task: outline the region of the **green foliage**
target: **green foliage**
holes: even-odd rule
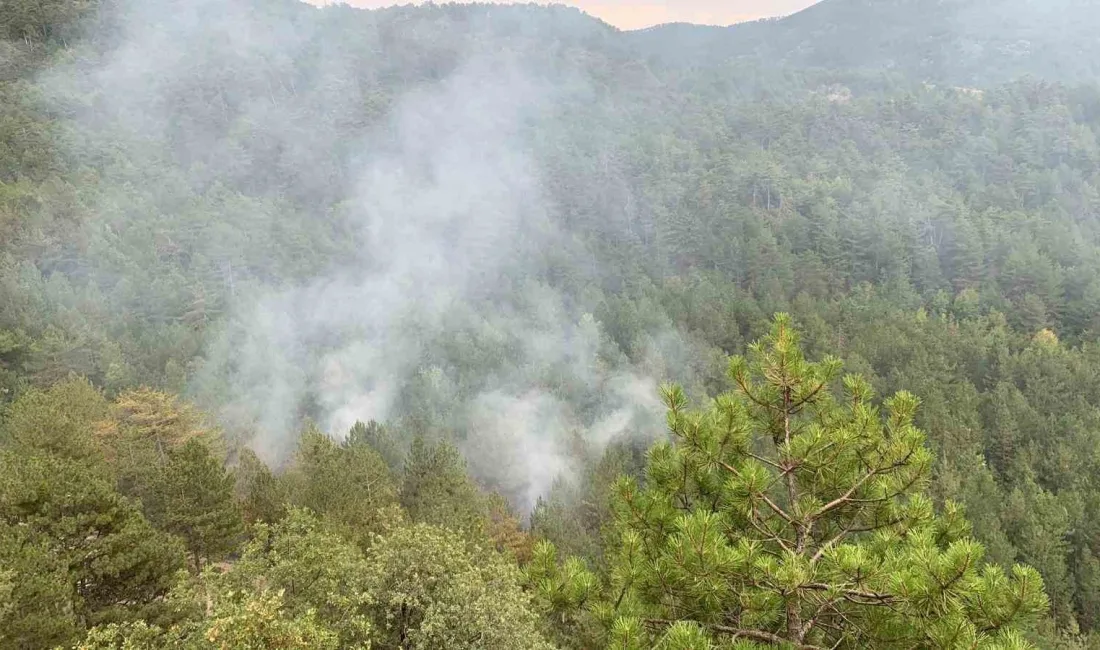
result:
[[[393,507],[397,505],[397,488],[388,468],[380,455],[367,444],[338,444],[313,426],[304,431],[300,438],[292,472],[288,477],[291,503],[312,509],[334,524],[340,526],[363,546],[370,544],[371,535],[393,521]]]
[[[323,529],[322,524],[308,513],[296,510],[274,527],[261,523],[237,562],[223,572],[210,567],[194,580],[179,583],[168,597],[169,606],[184,614],[183,620],[166,627],[149,626],[144,622],[93,628],[80,647],[95,648],[276,648],[371,648],[371,622],[365,617],[372,598],[366,591],[366,563],[360,551],[352,543]]]
[[[865,379],[846,375],[842,392],[834,398],[831,386],[841,367],[835,358],[808,363],[787,315],[779,315],[768,337],[750,346],[750,358],[732,358],[729,371],[738,391],[717,397],[708,411],[692,412],[680,387],[665,388],[669,425],[676,444],[659,444],[651,450],[644,488],[624,478],[616,504],[618,527],[610,589],[617,594],[612,638],[628,645],[650,642],[677,647],[697,647],[704,630],[710,637],[809,647],[1022,647],[1021,633],[1046,611],[1047,599],[1038,572],[1018,564],[1008,575],[998,566],[983,564],[984,548],[968,536],[968,526],[951,502],[938,517],[926,495],[932,461],[922,432],[913,424],[918,400],[904,391],[884,401],[880,410]]]
[[[219,465],[223,442],[217,431],[206,427],[202,416],[194,406],[169,393],[143,388],[122,393],[113,404],[113,420],[100,436],[107,457],[117,475],[120,489],[123,493],[143,501],[147,508],[155,507],[157,483],[164,480],[164,475],[173,454],[193,442],[208,448],[208,453],[217,453]],[[196,449],[192,449],[191,454],[201,453]]]
[[[367,579],[375,599],[372,610],[377,632],[377,646],[383,648],[435,648],[474,649],[551,648],[539,631],[538,618],[531,606],[529,596],[520,588],[520,571],[500,554],[471,547],[463,537],[449,530],[424,524],[396,528],[374,542],[368,555]]]
[[[23,527],[0,522],[0,581],[0,646],[32,649],[39,648],[53,648],[72,640],[81,626],[74,607],[76,601],[76,586],[69,578],[69,566],[58,555],[53,553],[48,538],[43,538]]]
[[[407,459],[404,464],[404,476],[400,491],[400,502],[413,521],[445,527],[471,535],[483,533],[488,510],[488,504],[468,475],[465,462],[457,448],[445,441],[430,443],[418,436],[413,442]]]
[[[149,517],[161,529],[176,535],[184,541],[195,571],[201,571],[204,562],[217,562],[235,549],[243,532],[243,523],[238,505],[233,496],[234,479],[203,443],[192,439],[179,448],[168,453],[168,459],[152,483],[145,508]]]
[[[335,649],[341,647],[335,634],[318,624],[311,612],[299,617],[289,615],[283,605],[282,593],[265,593],[252,597],[237,597],[233,594],[211,599],[209,616],[199,622],[166,630],[142,622],[115,624],[94,628],[78,646],[78,650],[207,650],[237,648],[248,650],[264,650],[269,648],[282,650]]]
[[[363,444],[370,446],[381,456],[390,470],[395,476],[399,475],[402,471],[406,453],[402,449],[398,439],[391,427],[372,420],[366,424],[357,421],[349,431],[347,439],[347,445],[352,446]]]
[[[70,607],[80,621],[89,623],[161,616],[159,600],[169,589],[183,563],[183,547],[177,540],[152,528],[133,504],[117,493],[105,477],[81,463],[65,459],[0,451],[0,525],[18,528],[65,566],[65,582],[74,593]],[[18,611],[27,611],[36,605],[34,601],[17,603]],[[37,599],[35,589],[15,594]],[[29,631],[30,638],[38,640],[38,631]]]
[[[211,572],[204,576],[202,589],[196,594],[215,593],[219,594],[252,593],[258,598],[263,597],[261,589],[280,594],[281,608],[292,618],[311,618],[338,637],[339,647],[368,647],[372,636],[372,626],[368,615],[374,599],[370,591],[367,561],[355,545],[326,529],[315,517],[303,510],[292,510],[284,520],[275,525],[260,524],[237,561],[223,575]]]
[[[281,594],[275,593],[239,601],[231,597],[216,601],[214,613],[204,635],[210,646],[221,648],[241,648],[247,650],[259,650],[269,648],[291,648],[303,650],[307,648],[331,649],[340,648],[336,635],[316,623],[311,612],[299,617],[291,618],[284,613]]]
[[[613,522],[612,501],[615,485],[621,476],[638,476],[645,468],[645,445],[633,440],[612,442],[603,449],[586,450],[577,461],[583,469],[571,481],[559,480],[552,486],[548,495],[539,498],[531,515],[531,532],[552,543],[562,555],[580,557],[598,565],[603,565],[607,529]]]
[[[526,577],[535,594],[537,604],[547,614],[557,642],[561,647],[599,647],[601,635],[598,618],[589,614],[588,607],[598,596],[599,578],[585,566],[584,562],[576,557],[570,557],[563,562],[559,561],[558,549],[549,541],[541,540],[534,548],[532,560],[525,570]]]
[[[463,538],[447,530],[421,524],[396,526],[375,539],[368,552],[333,532],[307,511],[293,509],[282,522],[272,526],[261,524],[236,563],[222,572],[209,568],[195,580],[180,582],[167,599],[171,607],[184,614],[183,620],[165,627],[140,622],[106,625],[92,630],[80,647],[89,649],[204,648],[448,648],[551,648],[539,633],[538,619],[519,583],[520,572],[500,554],[473,548]]]
[[[323,594],[250,588],[218,595],[215,613],[176,630],[161,600],[182,548],[141,516],[192,539],[222,539],[207,554],[224,555],[235,528],[218,463],[254,430],[215,431],[178,393],[185,390],[213,412],[235,388],[214,370],[226,353],[219,334],[248,297],[275,286],[302,285],[367,264],[344,190],[362,152],[409,89],[432,90],[471,52],[500,57],[560,91],[509,137],[534,163],[558,238],[522,269],[600,323],[599,363],[690,382],[683,393],[703,398],[744,386],[766,406],[784,391],[742,367],[727,379],[719,365],[766,330],[773,311],[795,313],[812,354],[839,353],[866,379],[815,397],[794,419],[807,425],[788,445],[776,409],[725,395],[702,413],[691,413],[674,391],[676,443],[653,450],[646,479],[610,504],[615,476],[642,474],[634,449],[578,455],[574,480],[560,482],[531,513],[531,530],[583,564],[534,549],[517,513],[478,492],[453,447],[422,444],[405,454],[410,430],[447,438],[459,409],[493,382],[508,383],[506,363],[527,341],[452,326],[424,334],[418,375],[396,389],[394,423],[355,425],[343,446],[310,431],[288,467],[271,470],[248,451],[236,458],[238,507],[264,537],[297,505],[316,510],[326,535],[343,536],[365,551],[407,513],[528,561],[557,643],[574,647],[753,647],[758,642],[715,632],[724,612],[759,621],[754,629],[783,634],[787,599],[770,595],[811,569],[834,587],[843,568],[882,560],[885,547],[901,549],[859,580],[898,599],[890,615],[865,614],[867,603],[836,603],[857,630],[920,629],[926,646],[998,621],[1010,599],[927,603],[928,576],[986,560],[1004,573],[965,572],[965,593],[1024,585],[1035,576],[1013,572],[1017,562],[1036,568],[1050,597],[1050,617],[1033,636],[1041,647],[1087,647],[1100,619],[1100,225],[1100,117],[1094,9],[1087,0],[976,2],[828,1],[797,17],[718,30],[681,25],[622,33],[565,7],[433,6],[371,12],[279,2],[232,4],[248,31],[280,35],[271,51],[198,38],[172,79],[160,79],[149,132],[96,80],[117,55],[115,13],[133,2],[0,0],[0,487],[0,645],[48,647],[101,620],[150,618],[99,629],[88,643],[137,647],[326,646],[351,637],[330,625]],[[849,532],[863,557],[842,556],[842,544],[811,566],[780,552],[800,535],[762,496],[796,521],[809,522],[808,549],[852,522],[893,522],[882,531]],[[538,385],[587,416],[597,409],[591,385],[547,375]],[[870,479],[848,498],[880,500],[812,516],[871,469],[905,458],[905,466]],[[654,547],[633,557],[623,507],[641,507]],[[785,346],[805,388],[830,374]],[[872,456],[840,455],[822,470],[814,436]],[[527,297],[531,286],[508,276],[494,298]],[[985,553],[967,540],[955,502],[961,502]],[[701,567],[730,571],[729,579],[689,581]],[[475,470],[500,464],[492,448],[470,458]],[[827,636],[838,615],[829,613],[810,632]],[[307,569],[268,558],[273,575]],[[776,463],[811,460],[786,473],[749,454]],[[312,563],[323,560],[295,542],[285,542]],[[181,589],[174,602],[207,604]],[[208,498],[225,517],[196,508]],[[166,499],[170,481],[187,490]],[[210,450],[201,462],[193,438]]]
[[[75,460],[91,460],[100,456],[97,446],[97,436],[111,426],[111,406],[101,392],[85,379],[72,378],[44,390],[33,388],[20,396],[10,407],[0,427],[0,445],[30,453],[41,452]]]
[[[236,483],[236,492],[240,501],[245,520],[251,523],[257,522],[274,523],[282,519],[286,512],[286,505],[289,500],[286,481],[281,477],[275,475],[267,465],[251,450],[245,449],[240,452],[238,463],[235,469]]]

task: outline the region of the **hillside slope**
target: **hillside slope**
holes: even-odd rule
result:
[[[645,54],[675,65],[717,64],[747,59],[759,64],[901,72],[930,80],[977,85],[1003,82],[1026,74],[1072,81],[1094,78],[1100,70],[1100,45],[1093,36],[1100,27],[1100,9],[1089,0],[827,0],[789,17],[721,28],[669,25],[630,34],[631,41]]]
[[[726,29],[679,26],[625,33],[571,8],[436,4],[374,11],[280,0],[0,0],[0,438],[40,440],[85,392],[65,381],[74,372],[114,401],[142,385],[191,400],[217,417],[228,447],[248,446],[293,477],[321,471],[303,498],[327,497],[329,484],[357,488],[340,453],[363,461],[365,474],[396,467],[416,439],[449,441],[467,458],[422,450],[418,462],[456,467],[507,498],[537,534],[602,567],[610,482],[620,473],[639,474],[645,444],[603,447],[624,431],[645,442],[665,432],[655,385],[676,380],[700,400],[729,389],[726,359],[768,332],[771,314],[787,311],[803,331],[809,356],[840,355],[882,395],[908,389],[924,401],[916,417],[934,455],[933,498],[961,502],[990,562],[1038,568],[1052,601],[1037,647],[1080,650],[1100,628],[1100,90],[1091,73],[1087,32],[1096,12],[1087,3],[829,1],[791,18]],[[328,447],[309,424],[378,447],[381,458]],[[1029,79],[972,90],[957,89],[1032,71],[1042,79],[1085,79],[1079,87]],[[410,512],[458,513],[449,500],[430,502],[403,499]],[[24,497],[0,470],[0,510]],[[325,499],[349,517],[372,511],[372,503]],[[39,389],[59,396],[20,420],[15,402],[40,404]],[[281,512],[278,490],[245,506]],[[1002,48],[1027,40],[1026,56],[1008,57]],[[575,468],[578,481],[553,482],[561,468]],[[1076,25],[1068,38],[1054,33],[1058,22]]]

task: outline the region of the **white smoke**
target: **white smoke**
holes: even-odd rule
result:
[[[662,428],[655,380],[628,364],[578,298],[556,288],[546,272],[548,253],[596,267],[576,238],[562,232],[531,140],[532,124],[561,123],[564,109],[587,84],[584,78],[553,79],[531,72],[507,53],[464,51],[442,81],[410,88],[352,142],[317,141],[301,106],[322,106],[342,120],[360,119],[370,94],[349,68],[349,59],[305,27],[326,21],[288,21],[255,14],[257,5],[241,0],[132,2],[124,12],[117,45],[89,70],[61,64],[50,73],[59,95],[88,97],[86,105],[70,107],[88,132],[111,134],[131,165],[162,164],[164,159],[187,163],[187,181],[201,188],[216,188],[223,178],[249,178],[258,164],[234,144],[243,132],[267,145],[277,170],[322,193],[339,192],[340,219],[356,253],[348,259],[320,261],[308,282],[256,277],[237,279],[230,260],[265,255],[246,240],[225,241],[216,225],[199,229],[201,258],[221,265],[232,294],[227,317],[192,375],[192,392],[215,407],[230,431],[249,431],[250,443],[269,463],[280,463],[292,453],[304,416],[314,417],[329,434],[342,437],[355,421],[418,419],[455,434],[474,474],[528,506],[570,467],[570,443],[575,435],[599,447],[622,435],[653,435]],[[235,199],[240,218],[256,229],[289,228],[257,206]],[[222,76],[223,97],[196,97],[212,76]],[[316,61],[316,75],[306,79],[292,73],[297,57]],[[307,228],[331,214],[302,212],[293,227]],[[292,251],[279,251],[296,270],[312,265]],[[178,106],[194,101],[193,121],[180,122]],[[323,10],[330,21],[357,15],[345,8]],[[327,149],[353,150],[336,166]],[[297,104],[280,103],[276,96],[296,97]]]
[[[350,202],[361,233],[366,263],[303,287],[262,295],[237,316],[233,334],[241,342],[221,348],[230,363],[228,412],[251,415],[258,435],[253,445],[274,462],[290,451],[302,395],[313,391],[323,414],[322,427],[340,436],[356,421],[385,420],[402,416],[395,401],[414,378],[426,384],[441,403],[453,399],[455,381],[473,381],[478,385],[466,405],[456,407],[449,423],[466,433],[461,443],[474,473],[530,506],[570,465],[568,438],[579,431],[593,444],[601,445],[629,432],[651,435],[660,424],[655,380],[634,375],[600,356],[606,342],[595,319],[570,307],[569,299],[540,279],[537,261],[542,248],[567,245],[554,226],[538,167],[525,152],[517,130],[524,119],[553,104],[553,93],[512,68],[479,61],[466,66],[439,86],[409,95],[398,103],[386,124],[388,147],[370,153]],[[429,360],[438,339],[466,331],[485,353],[502,357],[487,376],[471,378],[469,368],[440,368]],[[595,408],[582,409],[552,388],[565,383]],[[212,363],[209,371],[225,372],[226,364]]]

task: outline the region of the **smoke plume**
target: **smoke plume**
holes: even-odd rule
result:
[[[259,12],[253,2],[165,1],[124,4],[101,60],[61,64],[48,73],[59,95],[88,97],[85,104],[66,107],[89,137],[112,138],[130,166],[170,159],[188,171],[180,182],[200,189],[223,218],[240,218],[255,235],[275,230],[331,239],[332,259],[312,260],[293,250],[270,251],[250,241],[225,241],[214,219],[198,222],[187,243],[192,264],[209,266],[209,283],[224,294],[221,316],[189,377],[190,391],[273,465],[287,460],[306,417],[339,438],[357,421],[393,421],[407,431],[456,439],[476,476],[527,507],[570,467],[569,447],[577,438],[598,447],[622,435],[653,436],[662,428],[655,378],[630,363],[589,312],[591,306],[555,281],[550,269],[564,259],[584,276],[599,277],[598,263],[561,224],[537,151],[539,130],[561,124],[565,92],[584,94],[587,80],[559,71],[555,79],[506,53],[456,46],[454,62],[435,83],[413,85],[393,99],[378,101],[346,51],[288,17]],[[220,182],[262,188],[262,202],[220,197]],[[354,9],[289,9],[322,12],[333,21],[361,19],[366,41],[374,24]],[[367,123],[353,140],[332,138],[332,124]],[[228,77],[221,97],[196,97],[213,76]],[[190,210],[163,197],[152,200],[156,210]],[[310,74],[291,73],[302,59],[313,61]],[[239,149],[242,132],[257,145],[247,153]],[[297,197],[283,197],[279,181],[296,188]],[[95,227],[110,228],[106,216]]]

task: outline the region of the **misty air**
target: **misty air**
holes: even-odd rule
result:
[[[1100,6],[1090,0],[843,0],[631,2],[403,4],[285,0],[0,0],[0,650],[309,649],[477,650],[1100,649],[1100,43]]]

